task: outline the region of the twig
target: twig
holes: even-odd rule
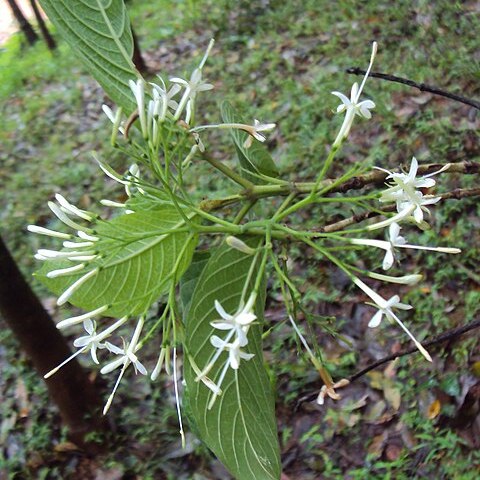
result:
[[[350,190],[360,189],[369,184],[380,184],[384,182],[387,175],[388,174],[381,170],[373,170],[372,172],[354,177],[346,182],[330,190],[330,192],[344,193]],[[480,163],[471,161],[464,161],[462,162],[450,163],[450,167],[441,173],[451,173],[474,174],[480,172]],[[430,174],[440,169],[445,166],[445,164],[435,163],[418,166],[417,175],[423,175]],[[332,182],[335,180],[328,180]]]
[[[380,212],[370,211],[366,211],[325,226],[314,229],[315,232],[324,233],[333,233],[344,229],[349,226],[380,215]],[[438,195],[435,195],[439,197],[443,200],[452,199],[458,199],[476,196],[480,196],[480,188],[464,189],[460,188]],[[382,209],[382,213],[385,212],[385,213],[394,211],[396,207],[392,204],[387,206]]]
[[[440,96],[442,96],[453,100],[473,107],[480,110],[480,102],[458,95],[446,91],[423,83],[418,83],[408,79],[378,72],[370,72],[369,76],[372,77],[393,82],[407,85],[414,88]],[[346,70],[346,73],[357,75],[365,75],[366,71],[356,67],[351,67]]]
[[[309,182],[290,182],[280,185],[256,185],[251,188],[247,188],[242,192],[226,199],[222,199],[204,200],[202,210],[209,211],[217,210],[246,199],[250,200],[275,196],[285,196],[294,193],[299,195],[311,193],[315,183]],[[327,193],[345,193],[350,190],[357,190],[369,185],[380,185],[384,183],[387,173],[380,170],[373,170],[372,172],[354,177],[342,184],[333,186]],[[480,173],[480,163],[471,161],[457,162],[451,163],[448,169],[443,171],[442,174],[458,173],[463,174],[475,174]],[[446,164],[434,163],[419,166],[417,173],[419,175],[429,174],[441,169]],[[327,179],[320,183],[319,189],[327,188],[336,182],[336,179]],[[398,171],[398,169],[394,169],[393,172]],[[244,178],[242,181],[248,182]]]
[[[480,319],[477,319],[463,326],[451,329],[439,335],[428,341],[422,342],[423,347],[430,347],[442,343],[446,341],[455,339],[465,333],[480,327]],[[347,378],[350,383],[358,379],[367,373],[386,363],[407,355],[418,352],[417,347],[413,346],[393,354],[387,356],[371,364]],[[318,392],[313,392],[315,393],[308,394],[298,400],[296,408],[298,408],[301,403],[312,401],[318,397]]]
[[[421,343],[424,347],[428,347],[454,339],[469,331],[480,327],[480,318],[463,326],[451,329],[437,336],[430,340]],[[412,353],[419,352],[417,348],[414,346],[385,357],[373,363],[349,377],[348,379],[351,383],[370,371],[385,363],[386,363],[400,357],[408,355]]]

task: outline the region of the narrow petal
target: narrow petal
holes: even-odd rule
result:
[[[337,91],[334,91],[330,93],[338,97],[342,102],[344,106],[348,106],[351,104],[350,100],[347,96],[342,93]]]
[[[394,258],[393,251],[394,250],[390,249],[388,250],[387,250],[384,257],[382,266],[383,270],[387,270],[391,268],[394,262]]]
[[[227,345],[225,341],[219,337],[215,335],[212,335],[210,339],[211,344],[216,348],[221,350],[225,349],[226,344]]]
[[[233,327],[234,329],[234,325],[231,321],[230,323],[219,321],[214,321],[210,322],[211,326],[217,329],[222,330],[231,330]]]
[[[377,327],[380,325],[383,315],[383,311],[379,309],[372,318],[368,324],[368,327],[373,328]]]
[[[226,312],[221,304],[216,299],[214,302],[215,308],[220,316],[224,319],[230,321],[233,319],[233,316],[226,313]]]
[[[138,360],[133,363],[136,372],[138,371],[139,373],[143,375],[147,375],[148,373],[144,365]]]

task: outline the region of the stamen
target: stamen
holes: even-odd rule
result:
[[[66,364],[85,351],[88,347],[88,345],[77,351],[53,369],[46,374],[45,374],[43,378],[46,379],[52,376],[53,375]]]

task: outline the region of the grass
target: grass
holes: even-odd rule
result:
[[[131,7],[132,23],[150,60],[168,76],[182,74],[195,64],[211,36],[218,41],[205,70],[206,79],[215,83],[217,94],[203,98],[204,123],[219,121],[219,99],[227,98],[249,118],[278,122],[269,147],[285,178],[313,178],[342,119],[331,114],[338,104],[331,90],[347,92],[354,79],[343,72],[349,66],[366,66],[372,39],[381,46],[375,69],[429,83],[469,97],[479,97],[479,19],[467,3],[443,1],[430,2],[384,1],[355,2],[281,1],[135,1]],[[472,364],[478,360],[478,343],[473,337],[455,343],[449,350],[438,349],[435,369],[413,356],[399,360],[394,380],[402,399],[398,412],[386,403],[385,415],[392,415],[387,423],[370,424],[366,418],[373,403],[385,400],[383,392],[372,390],[368,379],[359,382],[359,393],[368,391],[371,404],[355,412],[329,405],[323,410],[305,407],[292,414],[297,399],[307,391],[318,391],[319,381],[306,362],[298,360],[288,329],[280,327],[267,340],[269,359],[273,353],[278,360],[271,363],[271,375],[279,389],[278,410],[282,443],[287,459],[290,445],[301,445],[286,471],[293,478],[453,478],[463,480],[473,479],[472,468],[480,463],[479,455],[452,429],[440,428],[439,418],[427,419],[424,408],[440,397],[444,417],[454,416],[463,379],[474,378]],[[45,201],[58,191],[84,206],[119,193],[103,180],[89,154],[92,149],[119,166],[126,162],[108,148],[109,131],[100,109],[104,96],[64,44],[53,57],[41,44],[27,50],[16,35],[0,51],[0,99],[3,127],[0,131],[0,231],[27,276],[36,268],[31,256],[39,240],[25,234],[25,225],[50,218]],[[362,161],[387,168],[409,164],[412,154],[421,162],[478,161],[480,153],[475,115],[470,108],[371,78],[365,90],[366,97],[374,98],[377,105],[372,122],[357,122],[338,164]],[[465,323],[479,313],[478,273],[478,232],[479,204],[473,199],[436,206],[432,229],[418,237],[417,243],[458,245],[464,253],[453,262],[440,256],[418,254],[406,256],[407,264],[424,272],[425,282],[404,297],[417,308],[408,323],[420,338]],[[112,414],[119,427],[118,446],[104,462],[105,469],[151,478],[196,478],[227,478],[213,473],[218,466],[201,446],[195,444],[180,464],[157,453],[152,444],[168,449],[178,441],[169,385],[148,387],[136,380],[137,397],[122,390],[119,410]],[[19,402],[15,398],[15,379],[22,378],[30,399],[29,425],[18,422],[3,427],[3,441],[20,444],[19,453],[0,457],[0,466],[10,477],[63,478],[69,471],[63,456],[53,455],[36,469],[26,466],[29,451],[48,452],[52,444],[64,441],[54,409],[47,408],[46,394],[39,379],[28,370],[28,361],[14,366],[15,343],[4,333],[6,371],[3,382],[2,418],[9,418]],[[298,277],[311,308],[331,302],[327,315],[339,313],[341,332],[353,342],[354,347],[339,346],[319,330],[320,344],[336,378],[349,373],[374,356],[398,344],[397,331],[386,327],[367,336],[358,326],[366,314],[355,291],[333,281],[336,274],[310,259],[300,258]],[[372,443],[382,431],[401,446],[397,458],[387,458],[385,450],[373,453]],[[198,177],[198,190],[225,192],[230,187],[211,181],[208,167],[201,167],[206,175]],[[214,134],[206,139],[211,146],[220,141],[219,155],[227,162],[232,157],[228,138]],[[476,185],[476,178],[441,177],[441,189]],[[354,453],[356,464],[346,462],[339,447],[343,443]],[[378,251],[365,260],[378,266]],[[411,444],[398,437],[399,433],[413,439]],[[306,227],[317,220],[305,218]]]

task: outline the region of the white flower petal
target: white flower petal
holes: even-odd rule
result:
[[[379,309],[371,319],[369,323],[368,322],[368,327],[373,328],[377,327],[380,325],[383,315],[383,311]]]

